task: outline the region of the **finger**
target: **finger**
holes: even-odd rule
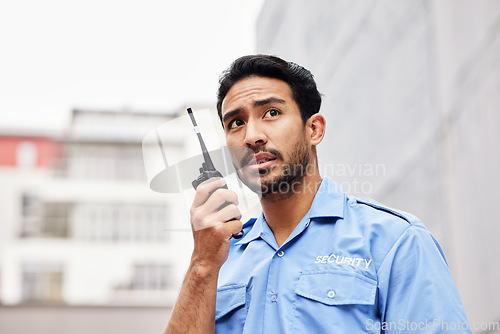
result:
[[[192,206],[195,207],[201,206],[204,202],[205,203],[211,192],[212,192],[218,188],[223,187],[226,183],[224,179],[223,178],[219,178],[217,179],[210,179],[204,183],[201,184],[197,187],[195,196],[193,202]]]
[[[216,219],[222,222],[226,222],[233,219],[240,220],[242,216],[240,211],[237,207],[237,206],[233,204],[229,204],[229,205],[225,207],[219,211],[215,214]]]
[[[238,233],[242,230],[243,224],[240,220],[232,220],[225,223],[224,224],[224,228],[227,232],[228,238],[230,238],[234,235]]]
[[[238,197],[236,193],[232,191],[227,189],[220,188],[215,190],[201,207],[202,207],[204,211],[210,213],[215,212],[225,205],[232,204],[237,205],[239,204]]]
[[[203,229],[213,227],[211,226],[221,225],[232,219],[241,219],[241,214],[238,208],[234,204],[230,204],[219,211],[213,212],[209,214],[204,215],[199,219],[192,219],[192,226],[195,231]]]

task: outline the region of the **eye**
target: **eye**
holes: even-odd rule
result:
[[[280,111],[276,109],[271,109],[267,111],[266,111],[265,115],[263,116],[267,118],[268,117],[275,117],[280,115]]]
[[[245,123],[240,119],[235,119],[231,121],[228,124],[228,129],[234,129],[243,125]]]

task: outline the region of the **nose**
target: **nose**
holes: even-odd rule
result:
[[[267,142],[267,137],[264,132],[262,128],[256,123],[258,122],[250,121],[249,121],[246,126],[245,141],[245,145],[250,148],[261,145],[265,145]]]

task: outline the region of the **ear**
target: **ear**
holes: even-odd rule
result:
[[[311,145],[315,146],[319,144],[322,140],[325,134],[326,126],[326,120],[324,116],[319,113],[315,113],[309,118],[306,123],[306,129],[308,133],[308,137]]]

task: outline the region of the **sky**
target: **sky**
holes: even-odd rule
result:
[[[44,1],[30,0],[5,1],[0,1],[0,129],[29,129],[61,131],[67,123],[73,108],[92,108],[108,110],[125,109],[154,112],[170,111],[186,104],[214,103],[218,76],[236,57],[255,52],[255,37],[256,21],[264,0],[162,0],[48,0]]]

